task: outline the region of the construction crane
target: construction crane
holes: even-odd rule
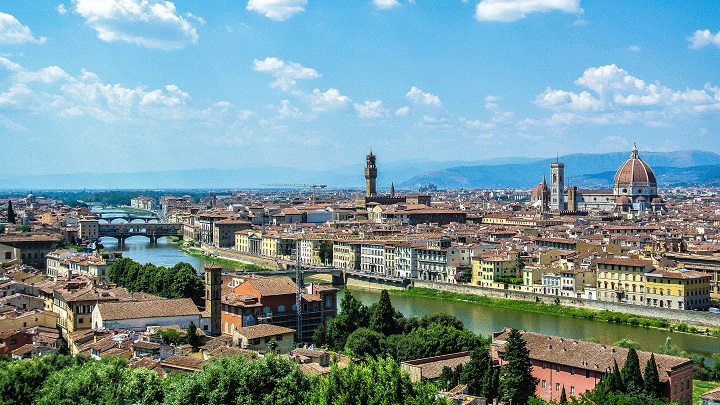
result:
[[[320,188],[323,189],[328,187],[324,184],[316,185],[318,184],[263,184],[263,186],[274,187],[278,187],[301,188],[312,188],[312,204],[315,205],[316,203],[316,188]]]

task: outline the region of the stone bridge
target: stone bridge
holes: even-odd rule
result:
[[[98,230],[98,237],[112,237],[117,239],[119,244],[123,244],[126,239],[133,236],[147,236],[154,244],[160,237],[171,236],[177,236],[182,237],[182,230],[183,224],[179,223],[100,223]]]
[[[111,223],[116,220],[121,219],[127,222],[131,222],[136,220],[140,220],[144,222],[148,222],[152,220],[156,220],[159,218],[154,213],[148,212],[144,214],[129,212],[118,211],[116,212],[105,212],[97,213],[99,219]]]

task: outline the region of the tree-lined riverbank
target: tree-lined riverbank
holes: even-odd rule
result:
[[[565,306],[557,304],[551,305],[539,302],[524,301],[508,299],[494,298],[470,294],[464,294],[424,288],[413,288],[405,290],[395,290],[393,294],[448,300],[470,302],[480,305],[520,310],[522,311],[601,321],[638,326],[659,328],[674,331],[702,334],[719,337],[720,329],[700,328],[683,324],[672,324],[666,320],[649,318],[611,311],[599,311]]]

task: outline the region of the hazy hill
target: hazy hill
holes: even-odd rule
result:
[[[214,168],[116,173],[83,172],[70,174],[52,174],[0,177],[0,189],[233,189],[271,187],[275,184],[290,184],[303,183],[326,184],[331,188],[364,188],[364,158],[356,164],[340,167],[331,167],[321,170],[305,170],[287,167],[267,166],[249,166],[221,169]],[[461,161],[449,161],[443,162],[418,160],[387,162],[378,155],[378,188],[385,191],[393,181],[397,189],[416,189],[431,182],[442,188],[532,187],[542,180],[543,175],[549,176],[549,164],[556,159],[546,159],[511,157],[479,160],[471,162]],[[661,185],[720,184],[720,155],[711,152],[697,151],[680,151],[669,153],[641,152],[640,156],[652,166]],[[629,152],[602,154],[574,154],[559,157],[565,164],[566,176],[571,184],[583,187],[606,187],[611,185],[616,170],[630,156]]]
[[[414,188],[431,182],[442,188],[478,188],[531,187],[539,183],[545,174],[549,179],[549,165],[556,159],[547,159],[528,163],[489,165],[459,166],[440,170],[430,171],[412,178],[400,185],[405,188]],[[649,152],[641,152],[640,156],[653,168],[661,185],[679,184],[683,182],[692,184],[717,182],[720,177],[720,155],[711,152],[699,151],[680,151],[667,153]],[[621,164],[629,158],[630,153],[621,152],[602,154],[574,154],[562,156],[558,159],[565,164],[566,177],[570,183],[582,187],[606,187],[612,184],[614,174]]]

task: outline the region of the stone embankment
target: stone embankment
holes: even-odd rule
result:
[[[206,244],[202,244],[201,247],[204,252],[210,253],[215,255],[219,258],[239,261],[241,262],[253,264],[258,266],[273,270],[285,270],[278,260],[270,258],[264,256],[248,254],[232,250],[219,248]]]
[[[433,282],[421,280],[413,280],[414,287],[425,288],[462,294],[469,294],[494,298],[539,302],[550,304],[557,302],[561,305],[599,311],[609,311],[622,313],[649,318],[661,319],[676,324],[684,324],[703,327],[720,328],[720,315],[707,312],[674,310],[670,309],[616,303],[576,298],[552,296],[527,292],[495,289],[470,285]]]

